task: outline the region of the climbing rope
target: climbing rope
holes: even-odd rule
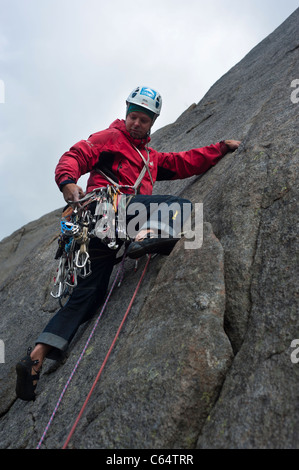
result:
[[[127,317],[129,313],[145,274],[149,263],[151,258],[149,254],[148,259],[143,271],[136,288],[124,316],[115,336],[113,341],[105,358],[102,364],[91,388],[79,413],[66,440],[62,448],[62,449],[66,449],[73,434],[81,418],[91,396],[99,379],[111,353],[116,342],[120,332]]]
[[[100,320],[105,309],[116,284],[118,278],[123,269],[123,266],[125,258],[125,254],[124,254],[120,265],[115,276],[115,278],[101,310],[97,318],[93,328],[83,349],[76,364],[69,377],[63,389],[56,405],[47,425],[39,442],[36,449],[39,449],[57,412],[58,408],[67,389],[81,361],[92,338]]]
[[[70,375],[62,391],[57,403],[41,437],[36,449],[40,449],[50,426],[56,414],[65,393],[81,361],[92,338],[113,291],[120,273],[123,273],[123,266],[126,254],[125,253],[112,285],[97,319],[92,330],[75,366]],[[63,447],[64,450],[67,446],[83,413],[85,408],[94,389],[106,364],[117,339],[134,301],[149,264],[151,257],[149,254],[147,261],[134,293],[117,332],[101,367],[90,391],[75,422]]]

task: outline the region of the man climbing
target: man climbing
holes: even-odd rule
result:
[[[106,188],[109,184],[116,188],[125,197],[126,221],[128,225],[134,217],[133,207],[142,207],[143,219],[127,250],[127,255],[132,258],[137,258],[147,253],[153,253],[172,248],[180,236],[185,219],[184,208],[191,203],[185,199],[171,196],[152,196],[154,181],[181,179],[204,173],[227,153],[236,150],[241,142],[234,140],[227,140],[205,147],[182,152],[159,152],[149,147],[151,128],[161,111],[162,103],[161,95],[151,88],[139,86],[131,92],[126,102],[126,120],[115,120],[108,129],[95,133],[86,140],[80,141],[61,157],[55,171],[55,180],[66,202],[80,204],[80,199],[85,196],[82,188],[77,183],[81,175],[89,173],[86,192],[89,193],[97,188]],[[78,279],[78,283],[68,301],[54,316],[37,339],[33,351],[29,348],[25,357],[19,361],[16,367],[17,375],[16,393],[19,398],[28,401],[35,399],[35,390],[44,358],[59,359],[66,350],[80,325],[92,317],[104,298],[115,261],[116,251],[111,249],[96,237],[90,240],[89,249],[91,264],[91,275]],[[155,218],[152,204],[166,204],[169,208],[173,203],[178,204],[181,210],[180,224],[175,224],[174,217]]]

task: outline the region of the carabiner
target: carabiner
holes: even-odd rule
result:
[[[84,268],[89,258],[89,256],[88,252],[84,250],[84,251],[80,249],[80,250],[77,251],[75,257],[75,264],[78,269]]]

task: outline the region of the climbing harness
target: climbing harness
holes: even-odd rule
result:
[[[54,259],[59,259],[59,263],[56,276],[54,279],[54,285],[51,295],[56,298],[61,302],[63,297],[68,297],[72,292],[73,288],[77,286],[78,277],[85,278],[91,274],[91,264],[88,250],[90,239],[95,237],[100,238],[102,242],[112,250],[117,250],[120,245],[120,239],[127,240],[125,221],[118,219],[118,206],[120,203],[122,195],[117,187],[108,185],[107,187],[95,189],[77,202],[69,202],[69,205],[62,215],[62,219],[60,224],[61,232],[58,241],[58,249]],[[95,206],[95,210],[90,210],[93,202]]]
[[[126,253],[124,253],[121,264],[116,274],[115,278],[98,317],[97,318],[92,330],[75,366],[70,375],[62,391],[57,403],[51,416],[41,437],[36,449],[40,449],[50,426],[56,414],[63,397],[79,365],[85,353],[92,338],[113,291],[119,276],[122,271]],[[148,267],[152,255],[149,255],[146,263],[140,278],[125,314],[119,327],[112,343],[104,360],[91,389],[72,428],[63,446],[63,450],[66,448],[85,409],[91,395],[95,387],[106,364],[126,319],[130,311],[135,298],[137,294]]]

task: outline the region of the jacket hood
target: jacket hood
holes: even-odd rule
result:
[[[136,139],[132,138],[126,128],[125,120],[116,119],[109,127],[109,128],[116,129],[122,132],[131,143],[137,147],[143,147],[151,141],[150,135],[143,139]]]

